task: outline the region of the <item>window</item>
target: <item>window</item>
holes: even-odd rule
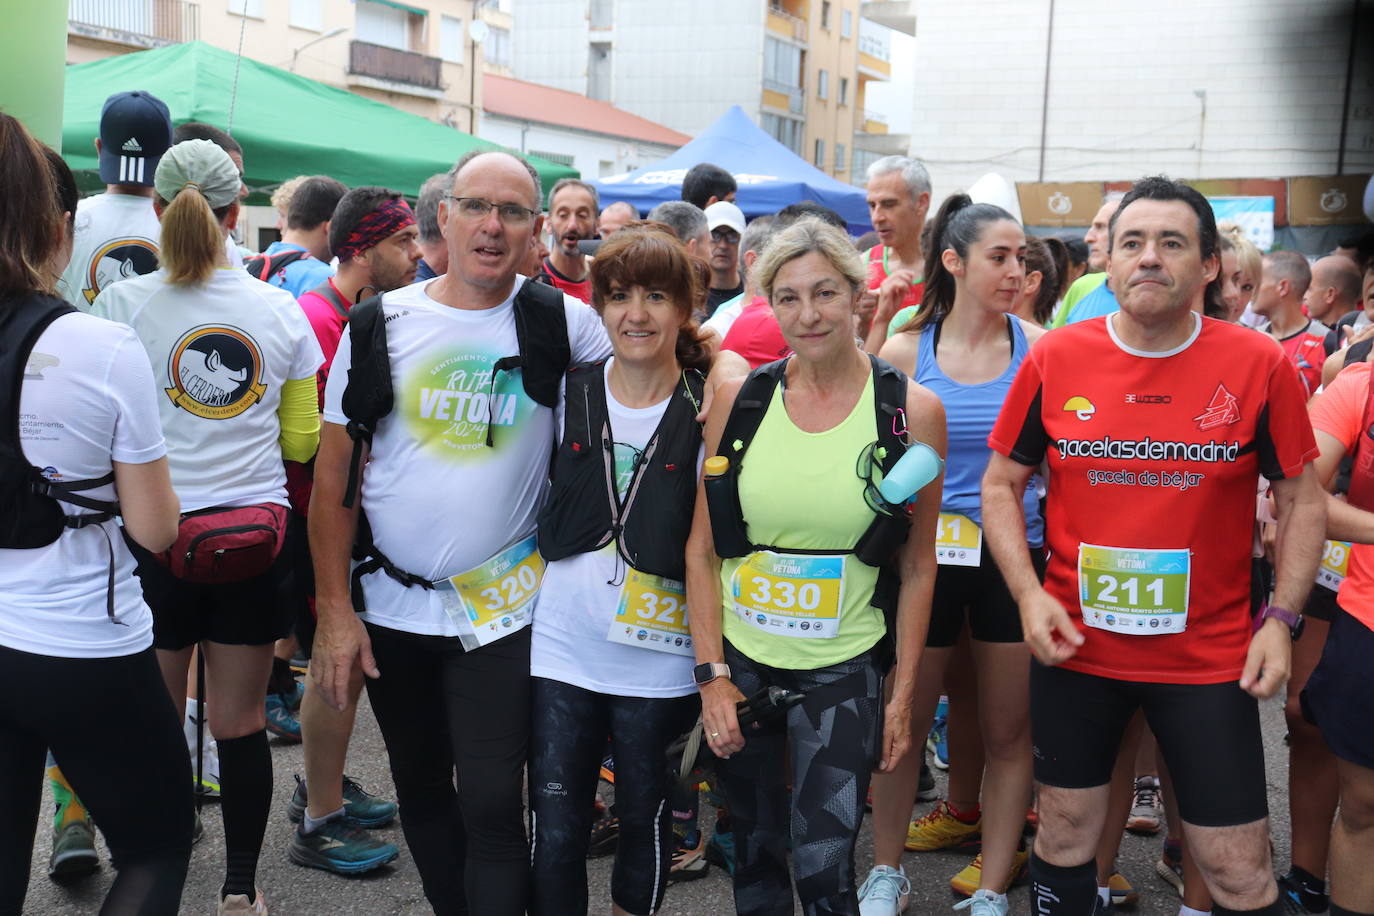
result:
[[[607,43],[591,43],[589,47],[587,97],[594,100],[611,101],[611,45]]]
[[[368,0],[359,0],[356,4],[356,14],[355,33],[359,41],[404,50],[410,50],[410,12],[385,4]]]
[[[845,163],[844,162],[846,151],[845,145],[837,142],[835,145],[835,156],[834,171],[838,173],[843,171]]]
[[[848,10],[842,11],[841,30],[841,36],[845,38],[851,37],[852,33],[853,20],[852,11]]]
[[[230,14],[263,19],[263,0],[228,0],[228,10]]]
[[[499,68],[509,69],[512,65],[512,39],[511,32],[506,28],[491,27],[484,43],[484,53],[487,61]]]
[[[848,99],[849,79],[846,77],[840,77],[839,82],[839,90],[838,105],[848,105]]]
[[[605,30],[613,27],[613,0],[590,0],[589,9],[589,27],[594,30]]]
[[[828,99],[829,84],[828,71],[821,69],[818,70],[817,87],[817,97],[821,99]]]
[[[830,29],[830,24],[831,4],[830,0],[822,0],[821,7],[820,24],[821,28]]]
[[[879,154],[861,149],[856,149],[851,160],[851,182],[858,184],[864,184],[867,178],[866,173],[870,164],[883,157]]]
[[[791,118],[765,112],[761,116],[761,127],[771,136],[795,153],[801,153],[801,121]]]
[[[444,60],[451,63],[460,64],[464,62],[464,47],[465,43],[464,20],[446,15],[441,15],[440,22],[440,29],[439,56]]]
[[[814,164],[819,168],[824,168],[825,152],[825,141],[821,139],[815,139]]]
[[[795,46],[768,36],[765,43],[764,79],[789,88],[797,88],[801,86],[801,72],[802,50]]]
[[[290,0],[289,13],[289,25],[293,27],[315,31],[322,31],[321,0]]]

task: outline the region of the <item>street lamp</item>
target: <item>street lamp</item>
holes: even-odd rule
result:
[[[294,72],[299,56],[303,50],[315,44],[342,34],[348,31],[348,28],[340,26],[330,30],[316,37],[294,49],[289,71]]]

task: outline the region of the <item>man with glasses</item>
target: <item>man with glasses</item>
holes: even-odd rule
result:
[[[709,250],[709,263],[711,278],[706,307],[706,317],[713,315],[719,305],[742,294],[744,286],[740,271],[739,252],[740,241],[745,229],[744,215],[737,205],[728,201],[719,201],[710,205],[705,211],[711,238]]]
[[[521,790],[529,723],[529,618],[544,566],[533,546],[535,522],[555,434],[556,382],[569,363],[605,358],[611,350],[597,313],[568,296],[530,290],[515,271],[542,225],[539,177],[521,157],[503,152],[469,154],[451,169],[451,190],[440,206],[440,222],[450,255],[446,275],[385,294],[376,325],[384,328],[394,407],[376,423],[370,444],[360,444],[359,498],[344,506],[354,445],[346,431],[345,391],[353,398],[349,375],[367,375],[368,366],[354,361],[351,334],[360,327],[356,312],[342,338],[326,391],[322,439],[310,516],[311,545],[315,560],[318,627],[310,677],[328,704],[341,711],[365,673],[370,702],[386,743],[406,840],[435,913],[523,914],[528,903],[528,853]],[[359,593],[350,597],[350,561],[360,504],[370,528],[372,555],[386,564],[358,578]],[[551,328],[536,309],[562,311],[562,328]],[[546,346],[566,329],[566,346]]]

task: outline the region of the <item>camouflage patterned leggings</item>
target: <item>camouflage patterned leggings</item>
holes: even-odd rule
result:
[[[808,692],[811,698],[787,712],[786,726],[761,733],[746,732],[745,749],[719,764],[720,783],[731,812],[735,842],[734,898],[740,916],[781,916],[794,913],[787,859],[790,838],[797,893],[806,914],[858,914],[854,850],[880,738],[882,677],[871,652],[819,670],[773,669],[751,661],[727,643],[724,652],[735,684],[746,697],[769,685]],[[793,788],[789,797],[786,767],[790,755]]]

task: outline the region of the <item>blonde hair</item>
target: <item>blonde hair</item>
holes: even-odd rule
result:
[[[170,203],[158,197],[161,210],[161,231],[158,258],[161,267],[167,271],[169,280],[173,285],[194,286],[206,282],[220,263],[224,251],[225,239],[223,220],[235,204],[231,204],[218,211],[212,210],[206,199],[194,185],[188,184],[179,191]]]
[[[852,295],[856,295],[864,289],[867,275],[863,259],[847,235],[839,229],[815,217],[806,217],[773,234],[754,266],[753,273],[758,287],[771,302],[774,282],[778,272],[786,263],[812,253],[822,254],[850,285]]]
[[[1261,280],[1263,271],[1263,256],[1259,249],[1248,237],[1243,227],[1233,221],[1225,221],[1218,224],[1218,234],[1230,242],[1237,256],[1237,264],[1241,271],[1251,276],[1257,286]]]
[[[300,186],[311,177],[302,175],[291,178],[282,183],[272,194],[270,200],[271,205],[281,217],[283,221],[287,219],[291,201]]]

